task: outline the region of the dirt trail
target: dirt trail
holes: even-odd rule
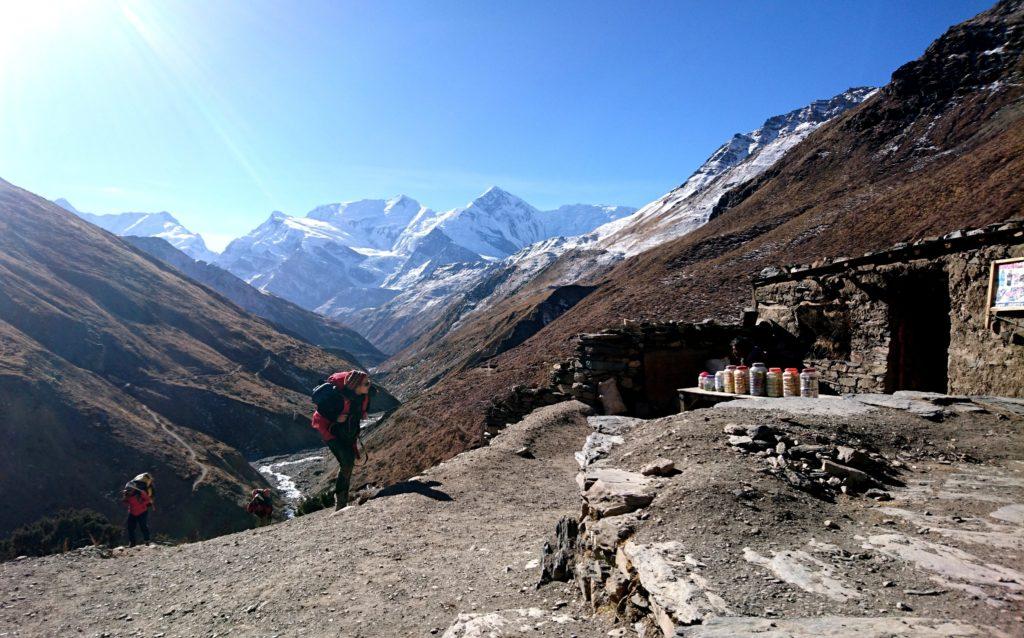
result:
[[[162,419],[154,412],[150,408],[143,406],[154,422],[158,425],[182,447],[187,451],[193,463],[199,467],[200,471],[199,477],[194,481],[192,486],[193,492],[197,490],[198,486],[206,480],[209,474],[209,466],[202,462],[198,454],[191,444],[168,426],[165,420]]]
[[[567,583],[534,588],[540,573],[534,562],[560,516],[578,513],[579,503],[574,477],[578,468],[573,456],[588,433],[583,404],[567,403],[542,410],[510,428],[488,447],[468,452],[408,482],[387,489],[380,497],[335,515],[323,511],[269,527],[173,548],[139,548],[114,552],[114,558],[100,558],[87,551],[0,564],[0,636],[272,636],[440,636],[455,624],[450,636],[474,635],[462,629],[514,622],[537,636],[604,636],[611,627],[590,620],[590,611]],[[513,453],[526,445],[537,458],[528,460]]]

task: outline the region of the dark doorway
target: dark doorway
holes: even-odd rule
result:
[[[948,353],[950,341],[950,306],[948,273],[937,269],[910,273],[892,281],[889,287],[889,313],[891,337],[886,378],[886,391],[911,390],[946,393],[948,381]]]

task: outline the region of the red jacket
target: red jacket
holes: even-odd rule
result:
[[[148,510],[152,501],[147,493],[139,491],[131,491],[122,499],[128,506],[130,516],[139,516]]]
[[[314,411],[312,419],[312,427],[318,431],[322,439],[325,443],[336,438],[330,431],[332,423],[325,417]],[[346,381],[348,377],[349,372],[338,372],[331,375],[327,380],[339,390],[344,390]],[[350,401],[346,399],[342,415],[339,417],[339,421],[344,421],[350,413],[351,409]],[[362,412],[361,417],[365,419],[367,415],[367,410],[369,403],[369,395],[365,395],[361,407]]]

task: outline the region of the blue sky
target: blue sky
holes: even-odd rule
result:
[[[217,248],[263,221],[273,209],[301,215],[318,204],[404,193],[437,210],[460,206],[495,183],[543,209],[576,202],[643,205],[680,183],[731,134],[756,128],[765,118],[858,85],[883,85],[896,67],[916,57],[948,27],[987,8],[991,2],[957,1],[762,2],[516,1],[211,2],[53,0],[49,3],[0,2],[0,177],[50,198],[65,197],[85,211],[168,210]]]

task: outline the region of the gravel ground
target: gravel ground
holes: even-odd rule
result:
[[[101,558],[87,551],[0,564],[0,636],[418,636],[441,635],[463,615],[503,612],[537,636],[599,636],[608,629],[589,620],[589,612],[566,583],[535,589],[540,571],[532,564],[560,515],[577,513],[580,505],[573,478],[578,468],[572,456],[588,432],[582,403],[566,403],[537,412],[509,429],[493,445],[464,454],[408,482],[386,490],[386,495],[333,516],[325,511],[268,527],[188,545],[115,551],[112,558]],[[499,623],[495,618],[463,616],[463,624]],[[527,444],[536,458],[527,460],[512,453]]]

